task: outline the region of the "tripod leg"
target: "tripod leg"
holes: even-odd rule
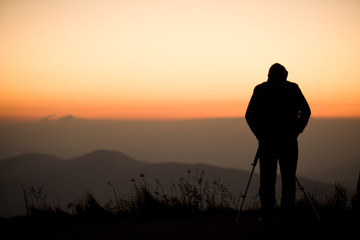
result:
[[[255,166],[254,164],[248,181],[246,189],[244,195],[241,195],[242,201],[242,202],[237,214],[236,221],[237,222],[245,200],[249,186],[252,178],[255,167]]]
[[[245,200],[248,190],[253,174],[258,161],[259,154],[259,150],[258,149],[254,160],[254,161],[251,165],[253,166],[249,179],[247,185],[244,195],[241,195],[242,201],[241,205],[238,211],[236,219],[236,222],[238,222],[238,219],[244,203],[245,201]]]
[[[318,220],[320,221],[322,220],[315,207],[311,201],[308,197],[304,189],[305,189],[301,184],[297,177],[295,177],[296,181],[299,186],[299,188],[303,193],[305,198],[309,203],[311,205],[312,209],[314,212]]]

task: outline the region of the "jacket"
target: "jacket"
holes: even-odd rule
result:
[[[297,84],[285,80],[284,82],[278,83],[265,82],[256,86],[248,106],[245,117],[250,128],[257,138],[259,140],[284,139],[297,138],[300,133],[302,133],[307,124],[311,114],[310,108],[306,100]]]

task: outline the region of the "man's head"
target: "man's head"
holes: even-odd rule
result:
[[[274,83],[278,83],[285,82],[287,78],[288,74],[287,69],[286,71],[285,67],[278,63],[275,63],[270,67],[268,75],[268,82]]]

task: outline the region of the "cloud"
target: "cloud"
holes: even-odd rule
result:
[[[69,114],[68,115],[58,118],[57,121],[66,122],[64,121],[68,121],[81,120],[73,115]]]
[[[82,120],[81,118],[77,118],[77,117],[71,114],[66,115],[58,118],[56,118],[57,114],[53,113],[55,114],[51,114],[42,118],[41,117],[41,121],[46,122],[51,121],[66,122],[78,120]]]
[[[54,120],[55,115],[56,116],[55,112],[54,114],[51,114],[42,118],[41,121],[47,121]]]

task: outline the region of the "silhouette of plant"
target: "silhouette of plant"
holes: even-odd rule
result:
[[[79,199],[76,201],[72,203],[70,202],[67,207],[71,210],[72,214],[75,215],[91,217],[102,217],[110,214],[107,210],[100,205],[94,196],[90,192],[86,192],[83,198]]]
[[[359,174],[358,181],[356,187],[356,191],[352,197],[351,201],[352,209],[353,210],[355,215],[357,215],[358,219],[360,216],[360,172]]]
[[[347,192],[345,186],[344,188],[344,183],[336,182],[334,184],[334,191],[332,196],[330,199],[330,205],[336,208],[341,209],[347,209],[349,201],[347,197]]]
[[[197,170],[191,175],[192,171],[188,169],[186,178],[183,177],[174,182],[170,186],[170,196],[165,191],[159,180],[155,178],[155,189],[145,181],[145,176],[141,174],[141,180],[137,182],[133,179],[136,194],[131,201],[134,206],[132,210],[140,210],[139,204],[144,211],[144,201],[147,201],[151,203],[152,208],[159,208],[177,210],[182,209],[183,212],[205,212],[209,210],[220,209],[235,209],[236,205],[236,200],[226,186],[222,184],[220,178],[213,181],[211,186],[210,181],[204,178],[205,172]],[[156,200],[157,204],[153,204]]]
[[[35,215],[42,212],[51,212],[53,209],[49,202],[48,204],[47,198],[47,194],[42,190],[44,190],[44,186],[42,185],[38,187],[31,187],[28,191],[24,189],[23,190],[23,194],[25,205],[26,213],[28,216],[33,215]]]
[[[104,207],[104,209],[108,212],[116,214],[121,214],[126,213],[129,211],[130,207],[130,202],[126,200],[125,199],[124,197],[120,197],[120,196],[115,186],[109,181],[106,183],[111,187],[113,195],[113,199],[109,199],[105,202]]]
[[[113,194],[112,198],[107,200],[103,206],[97,201],[93,194],[87,192],[80,198],[67,204],[67,211],[64,211],[57,207],[52,206],[47,199],[47,195],[44,190],[44,186],[36,187],[32,187],[27,190],[23,189],[24,198],[26,213],[29,216],[35,216],[58,213],[65,215],[72,215],[90,217],[104,217],[112,215],[118,216],[123,215],[160,216],[193,216],[197,214],[220,212],[229,211],[233,213],[237,210],[240,199],[235,198],[226,186],[222,183],[220,178],[210,181],[205,178],[205,171],[201,170],[192,171],[188,170],[186,176],[172,182],[168,192],[166,190],[159,180],[155,178],[155,183],[154,187],[146,181],[144,174],[140,174],[140,180],[130,179],[135,191],[133,195],[126,197],[121,197],[114,184],[108,181],[107,184],[111,189]],[[314,194],[308,193],[309,198],[315,207],[319,209],[335,209],[340,211],[349,210],[346,189],[342,183],[334,183],[334,193],[324,202],[319,202]],[[311,209],[308,202],[305,198],[301,198],[296,203],[297,209],[304,214],[311,215]],[[258,196],[252,197],[253,203],[249,210],[252,211],[259,209],[259,205]]]

